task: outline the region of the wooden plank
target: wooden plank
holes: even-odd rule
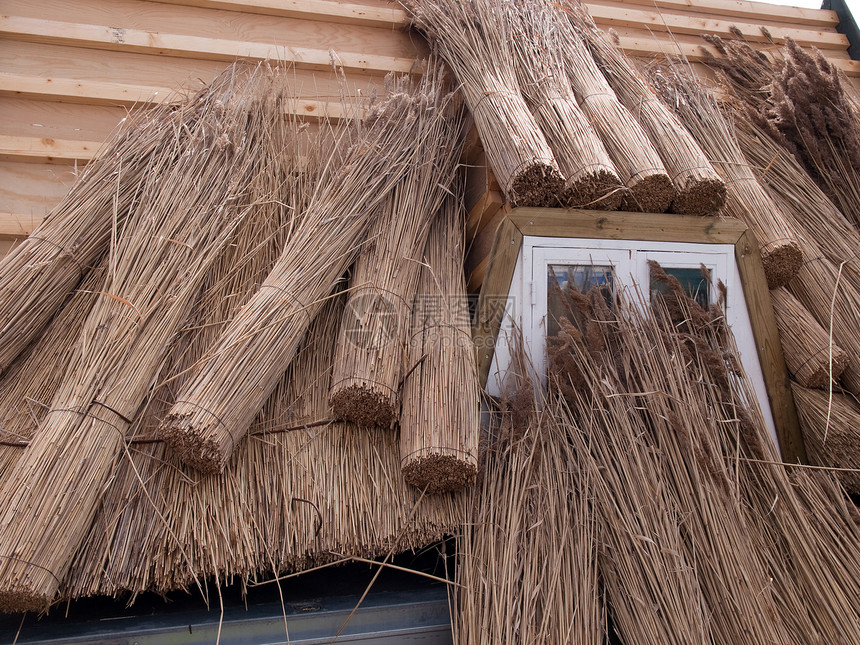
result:
[[[838,19],[834,11],[805,8],[739,0],[624,0],[614,4],[623,5],[633,4],[658,9],[688,10],[697,13],[716,15],[726,18],[739,18],[753,21],[765,19],[769,21],[776,21],[816,27],[836,27]],[[589,8],[594,4],[594,0],[587,0],[584,4]]]
[[[493,247],[488,263],[487,278],[483,283],[477,305],[473,327],[473,341],[475,345],[479,377],[482,387],[486,386],[494,352],[494,345],[501,325],[517,259],[522,243],[522,234],[512,220],[506,218],[501,222],[496,231]]]
[[[122,30],[137,31],[229,41],[234,41],[317,49],[324,51],[351,52],[372,56],[408,58],[412,59],[421,54],[421,46],[404,30],[282,17],[246,12],[225,11],[139,0],[64,0],[3,0],[4,14],[35,19],[111,27],[118,33]]]
[[[769,41],[760,30],[763,26],[767,27],[774,40],[781,43],[790,37],[802,46],[814,46],[820,49],[833,49],[846,50],[849,45],[847,37],[832,29],[805,29],[779,23],[767,24],[762,22],[767,16],[760,16],[755,22],[729,21],[714,18],[698,17],[671,12],[658,12],[641,9],[634,9],[624,6],[595,4],[588,7],[589,11],[597,24],[602,27],[625,27],[678,34],[714,34],[724,37],[732,37],[731,28],[739,30],[748,41],[765,43]]]
[[[13,162],[0,160],[0,212],[3,216],[0,220],[0,236],[17,236],[30,233],[67,193],[77,179],[76,169],[72,166],[63,165]]]
[[[732,218],[691,216],[687,215],[600,211],[571,209],[517,208],[508,215],[523,235],[557,237],[579,237],[599,239],[638,239],[669,242],[734,243],[746,228],[744,224]]]
[[[504,199],[501,193],[497,191],[487,191],[479,200],[468,214],[466,225],[466,239],[468,244],[475,239],[495,217],[505,204]]]
[[[483,277],[474,273],[476,268],[485,264],[484,260],[488,258],[491,252],[494,241],[496,231],[499,225],[509,212],[507,208],[499,208],[487,222],[483,229],[473,238],[467,241],[467,248],[464,269],[468,281],[474,282],[478,280],[483,281]]]
[[[341,51],[333,53],[327,49],[248,42],[120,28],[98,25],[66,22],[11,16],[0,16],[0,33],[8,38],[52,44],[60,44],[116,51],[145,53],[154,55],[199,58],[227,61],[243,58],[253,60],[271,60],[290,63],[305,69],[331,70],[333,60],[345,69],[385,73],[391,71],[406,73],[420,72],[420,65],[414,58],[372,55]]]
[[[311,20],[336,22],[346,24],[358,24],[379,27],[396,28],[404,26],[407,22],[406,12],[388,0],[382,0],[375,2],[346,2],[327,0],[255,0],[251,2],[240,0],[155,0],[163,3],[251,13],[307,19]]]
[[[760,258],[759,246],[751,231],[744,231],[735,244],[735,255],[754,338],[764,379],[783,461],[807,463],[807,457],[792,395],[789,385],[789,379],[766,281]]]
[[[102,141],[84,141],[78,140],[30,137],[10,135],[0,135],[0,159],[18,161],[25,161],[67,164],[85,163],[94,157],[102,145]]]
[[[26,99],[10,97],[0,97],[0,135],[12,135],[25,137],[75,140],[84,141],[103,141],[109,137],[124,117],[128,116],[128,110],[122,107],[97,106]]]

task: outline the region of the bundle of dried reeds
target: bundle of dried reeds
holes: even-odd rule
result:
[[[504,4],[492,0],[401,0],[416,26],[425,33],[455,74],[474,120],[489,163],[511,206],[557,206],[564,187],[564,181],[550,147],[519,91],[511,44],[512,32]]]
[[[340,560],[341,556],[380,557],[389,551],[423,547],[454,531],[463,520],[462,496],[443,495],[428,497],[406,485],[399,473],[397,435],[387,429],[363,428],[332,421],[327,392],[344,297],[329,298],[310,327],[295,358],[223,474],[202,476],[170,455],[163,444],[134,444],[126,460],[118,464],[107,496],[63,586],[67,596],[167,591],[192,585],[208,576],[241,577],[247,584],[285,572]],[[240,298],[253,297],[254,271],[241,271],[247,280],[236,284]],[[141,437],[150,437],[157,412],[152,411],[149,428],[141,428]],[[253,262],[278,259],[267,250]],[[213,309],[203,317],[210,320],[224,316]],[[203,328],[188,333],[209,335]]]
[[[515,427],[489,445],[482,463],[482,479],[467,502],[468,512],[458,542],[456,609],[453,619],[455,642],[482,645],[526,643],[577,643],[593,645],[604,642],[606,627],[599,586],[596,553],[597,528],[589,498],[588,472],[578,468],[577,456],[554,409],[539,413],[525,411],[522,427]],[[524,396],[534,399],[533,390]]]
[[[726,186],[699,145],[671,110],[659,99],[633,61],[600,30],[577,4],[565,8],[578,18],[575,23],[617,97],[643,127],[660,156],[675,186],[675,194],[671,207],[673,212],[698,215],[710,215],[720,210],[726,201]]]
[[[445,92],[443,74],[432,64],[416,88],[408,77],[397,80],[388,97],[370,110],[357,140],[348,151],[338,177],[319,186],[280,257],[260,289],[227,326],[195,374],[182,390],[158,432],[186,462],[205,472],[220,472],[282,376],[311,320],[360,249],[362,239],[377,216],[381,204],[409,167],[421,161],[439,119],[445,119],[453,96]]]
[[[130,207],[125,226],[112,241],[104,285],[84,324],[75,354],[36,435],[4,483],[1,495],[8,505],[0,518],[0,607],[7,611],[44,608],[54,597],[74,554],[89,527],[117,457],[122,453],[126,432],[146,395],[173,336],[188,316],[191,301],[201,285],[208,265],[216,259],[235,225],[252,205],[247,203],[246,186],[255,169],[256,147],[268,131],[268,115],[261,107],[270,90],[261,69],[235,65],[217,78],[196,100],[176,109],[170,121],[186,125],[148,157],[138,200]]]
[[[745,106],[747,113],[754,122],[767,131],[800,162],[817,183],[854,225],[860,227],[860,113],[843,88],[838,71],[819,51],[807,52],[788,37],[777,58],[756,52],[742,41],[733,40],[727,41],[711,38],[722,54],[722,59],[713,58],[710,64],[721,70],[733,93]]]
[[[746,158],[756,173],[762,186],[767,190],[795,230],[812,239],[828,259],[837,266],[842,266],[844,276],[856,289],[860,289],[860,230],[853,226],[800,165],[795,158],[762,129],[749,122],[739,119],[736,131],[737,139]],[[806,250],[805,255],[810,256],[814,254]]]
[[[110,142],[86,168],[71,190],[32,234],[13,249],[0,263],[0,372],[5,371],[14,359],[40,334],[70,293],[107,248],[112,238],[120,232],[130,207],[139,196],[144,175],[155,151],[163,148],[179,124],[169,102],[146,111],[133,113],[123,121]]]
[[[696,139],[726,181],[728,194],[723,214],[743,220],[754,232],[759,243],[762,261],[768,285],[771,289],[785,285],[796,275],[803,260],[801,248],[783,213],[758,182],[738,145],[733,120],[722,113],[716,101],[693,75],[693,68],[675,65],[670,68],[653,69],[651,77],[652,86],[659,90],[665,102],[674,108],[682,122]]]
[[[433,220],[445,196],[452,188],[463,147],[465,119],[461,102],[456,102],[448,117],[434,119],[423,159],[406,169],[405,175],[390,193],[368,234],[368,238],[352,270],[350,291],[342,322],[334,364],[331,389],[331,406],[337,418],[363,425],[392,426],[400,411],[400,390],[407,350],[412,299],[418,285],[421,258]]]
[[[856,396],[860,396],[860,290],[856,289],[849,281],[842,279],[841,270],[825,257],[811,239],[805,238],[802,243],[814,254],[804,262],[796,278],[789,283],[788,287],[791,292],[814,317],[840,347],[847,353],[848,362],[840,377],[844,387]]]
[[[673,185],[659,154],[641,126],[630,112],[620,101],[598,67],[579,33],[581,28],[576,25],[582,13],[568,11],[546,0],[530,0],[534,2],[548,5],[554,14],[567,73],[581,108],[601,138],[623,183],[629,190],[622,203],[622,210],[650,212],[664,212],[669,209],[675,194]]]
[[[50,403],[76,351],[76,345],[84,322],[94,303],[99,297],[97,293],[104,282],[105,262],[90,270],[79,286],[70,296],[40,337],[34,342],[9,366],[0,379],[0,487],[23,452],[50,408]]]
[[[520,88],[552,150],[566,182],[561,202],[563,206],[607,210],[615,210],[620,206],[623,195],[619,178],[604,146],[579,107],[565,70],[558,35],[557,15],[546,3],[527,0],[507,3],[511,23],[513,51]]]
[[[796,381],[805,387],[814,388],[826,388],[840,377],[848,363],[848,355],[832,341],[829,334],[787,289],[781,287],[771,291],[771,299],[787,367]]]
[[[843,469],[835,473],[844,487],[850,492],[860,495],[860,427],[857,422],[860,418],[860,406],[853,397],[835,392],[831,393],[808,389],[793,383],[792,390],[796,402],[807,451],[812,463],[822,466]]]
[[[400,421],[401,468],[406,481],[419,489],[432,493],[458,490],[471,483],[476,474],[480,433],[480,393],[463,270],[464,246],[463,217],[459,200],[454,196],[445,201],[428,239],[419,286],[415,298],[408,354],[408,370],[403,387],[403,400]]]
[[[719,380],[707,371],[707,360],[723,364],[722,354],[695,354],[690,348],[698,326],[719,329],[718,318],[703,311],[699,320],[675,321],[666,313],[646,317],[634,306],[619,301],[610,312],[601,293],[583,295],[570,290],[566,297],[580,326],[564,320],[560,336],[549,344],[554,380],[567,400],[571,441],[588,462],[593,486],[591,496],[597,508],[601,549],[600,572],[606,583],[610,614],[616,621],[623,641],[664,642],[683,634],[682,642],[735,642],[741,640],[787,642],[788,633],[776,609],[776,601],[769,589],[769,574],[757,550],[756,534],[737,510],[739,493],[718,450],[715,437],[723,420],[736,417],[735,408],[715,413],[714,406],[723,407],[716,384],[730,385],[724,372]],[[642,612],[642,601],[658,611]]]

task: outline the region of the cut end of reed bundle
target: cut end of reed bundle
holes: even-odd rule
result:
[[[671,180],[665,172],[656,169],[652,172],[645,173],[638,179],[631,180],[628,184],[629,191],[624,195],[620,210],[659,213],[663,213],[667,211],[675,196],[675,191]]]
[[[403,459],[401,469],[404,478],[407,483],[429,494],[435,494],[459,491],[474,482],[477,472],[477,460],[473,455],[465,453],[459,453],[447,448],[426,448]]]
[[[761,247],[761,259],[767,283],[769,289],[774,289],[788,284],[798,273],[803,263],[803,257],[801,249],[797,241],[793,239],[785,238],[770,241]]]
[[[726,199],[726,187],[725,182],[717,177],[688,177],[686,181],[676,179],[676,193],[670,209],[675,213],[704,216],[714,214],[724,206]]]
[[[34,590],[32,586],[25,584],[21,581],[8,581],[0,593],[0,613],[20,613],[45,610],[53,600],[53,597],[49,597]],[[44,574],[50,577],[51,573],[45,570]]]
[[[335,418],[351,422],[364,427],[377,427],[386,428],[391,426],[399,414],[396,392],[375,387],[371,384],[359,383],[353,383],[344,387],[333,388],[330,400],[331,409]]]
[[[560,197],[564,189],[564,180],[558,170],[552,165],[538,161],[534,161],[513,177],[508,194],[512,206],[541,207],[554,207],[559,205]]]
[[[226,430],[222,430],[227,440],[217,441],[213,437],[213,430],[210,424],[203,426],[194,419],[195,415],[191,413],[173,412],[158,426],[158,435],[182,462],[205,474],[221,473],[227,463],[229,454],[232,450],[232,440]],[[175,406],[182,405],[178,401]]]
[[[624,191],[615,172],[603,168],[593,171],[587,171],[574,180],[569,180],[562,194],[561,201],[566,208],[584,208],[596,210],[616,210],[621,206]]]

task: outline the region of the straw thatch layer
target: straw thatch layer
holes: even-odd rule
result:
[[[400,3],[406,8],[415,24],[428,38],[455,74],[473,118],[490,166],[511,206],[557,207],[564,186],[564,180],[550,146],[519,91],[511,42],[513,35],[505,6],[492,0],[472,0],[466,3],[455,0],[405,0]]]
[[[304,214],[274,267],[254,297],[248,302],[226,328],[176,400],[158,432],[186,462],[205,472],[221,472],[288,365],[311,321],[336,282],[359,253],[362,240],[379,213],[380,206],[408,168],[420,162],[440,119],[446,119],[452,96],[445,91],[441,72],[431,72],[433,64],[416,88],[407,77],[399,80],[389,96],[371,109],[337,176],[323,185],[312,196]]]
[[[842,470],[835,473],[846,489],[855,494],[860,495],[860,424],[860,406],[853,397],[835,392],[831,393],[812,390],[793,383],[792,390],[796,403],[807,450],[811,463]]]
[[[406,481],[419,489],[432,493],[458,490],[471,483],[477,473],[478,445],[481,432],[480,415],[480,393],[463,272],[464,242],[463,217],[458,200],[452,197],[444,203],[428,239],[418,290],[415,299],[408,356],[409,368],[403,389],[403,402],[400,419],[401,468]]]

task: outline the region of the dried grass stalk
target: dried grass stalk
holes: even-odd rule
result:
[[[175,122],[169,118],[172,108],[169,102],[146,111],[134,112],[122,122],[112,138],[86,168],[70,191],[31,235],[14,248],[0,263],[0,372],[5,371],[16,357],[37,338],[72,291],[105,251],[114,236],[120,232],[130,207],[139,196],[146,169],[153,163],[153,154],[164,147],[174,135]]]
[[[396,185],[383,205],[352,271],[350,292],[341,327],[334,364],[331,391],[331,406],[337,418],[364,425],[375,425],[387,428],[396,422],[400,407],[400,389],[406,357],[412,301],[418,284],[421,256],[427,241],[432,221],[451,186],[458,168],[463,146],[465,119],[459,103],[447,117],[434,120],[423,159],[407,168],[404,178]]]
[[[431,41],[462,85],[461,89],[474,120],[490,166],[511,206],[557,206],[564,187],[564,180],[548,143],[519,91],[511,45],[512,33],[505,6],[493,0],[405,0],[400,3],[406,8],[415,24]]]
[[[675,194],[671,207],[672,212],[699,215],[712,215],[724,206],[726,198],[726,188],[724,180],[720,177],[699,145],[676,116],[657,96],[633,61],[600,30],[584,12],[574,9],[580,32],[610,85],[621,102],[636,118],[648,135],[650,140],[658,152],[674,184]]]
[[[360,251],[361,242],[377,215],[380,206],[408,168],[422,159],[431,134],[437,133],[436,120],[445,118],[453,97],[445,92],[441,70],[432,64],[416,89],[407,77],[397,81],[388,97],[370,110],[358,139],[350,148],[338,176],[321,186],[310,199],[309,205],[280,257],[260,289],[227,326],[192,379],[184,387],[158,431],[183,461],[204,472],[220,472],[247,431],[249,426],[283,375],[310,323],[335,284]]]
[[[408,355],[409,370],[404,383],[400,428],[401,467],[405,480],[410,484],[429,493],[456,491],[470,484],[476,476],[480,433],[480,394],[463,271],[464,245],[463,217],[458,199],[451,197],[444,204],[430,234],[414,305]]]
[[[555,20],[558,16],[547,3],[519,0],[508,4],[517,76],[522,93],[547,139],[566,181],[561,203],[566,207],[614,210],[620,206],[622,198],[621,182],[604,146],[580,108],[566,73],[558,35],[559,25]]]
[[[812,178],[855,226],[860,228],[860,112],[843,85],[841,73],[819,51],[807,52],[789,38],[780,50],[773,49],[770,56],[755,51],[741,40],[722,40],[711,37],[710,41],[721,51],[722,59],[711,59],[710,64],[722,71],[728,86],[741,104],[749,118],[773,137],[800,162]]]
[[[768,285],[771,289],[786,285],[798,272],[803,259],[801,248],[783,213],[758,182],[738,145],[733,121],[722,113],[715,99],[704,90],[691,69],[677,65],[671,68],[654,69],[651,77],[652,85],[659,89],[665,102],[673,107],[682,122],[696,139],[726,182],[727,198],[723,214],[742,220],[751,228],[759,242],[762,261]]]
[[[455,642],[482,645],[526,643],[574,643],[592,645],[603,643],[606,629],[596,557],[597,523],[592,511],[588,473],[577,466],[577,456],[554,409],[525,415],[523,422],[489,445],[483,458],[482,479],[467,502],[468,514],[458,541],[457,588],[454,628]],[[533,390],[525,396],[534,399]]]
[[[11,611],[42,609],[53,600],[76,549],[87,532],[116,460],[122,453],[126,432],[145,397],[173,336],[183,323],[209,264],[214,261],[233,228],[250,207],[245,198],[245,186],[255,169],[256,147],[267,131],[267,114],[254,99],[268,96],[270,87],[261,87],[262,70],[235,65],[217,78],[205,93],[168,115],[176,136],[151,154],[144,169],[140,197],[129,211],[124,229],[117,233],[111,247],[105,282],[85,323],[73,358],[35,437],[4,484],[1,497],[8,502],[0,521],[0,610]]]
[[[860,406],[853,397],[835,392],[831,393],[808,389],[796,384],[792,384],[792,391],[796,403],[807,450],[811,463],[822,466],[845,470],[835,473],[842,485],[850,492],[860,496],[860,427],[857,422],[860,418]]]
[[[783,288],[778,288],[770,292],[781,343],[788,368],[795,380],[803,386],[809,388],[826,388],[840,377],[848,363],[848,356],[839,346],[833,343],[828,333],[790,292]]]
[[[568,11],[553,3],[559,35],[567,73],[581,108],[601,138],[623,183],[629,190],[622,203],[622,210],[650,212],[666,212],[674,198],[674,187],[659,154],[641,126],[628,109],[624,107],[601,72],[579,33],[582,28],[576,24],[581,20],[582,13]],[[546,0],[530,0],[535,3],[544,3]]]

